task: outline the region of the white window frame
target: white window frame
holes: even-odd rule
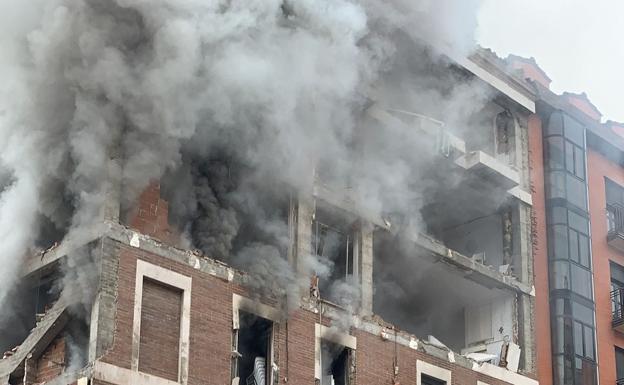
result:
[[[445,381],[446,385],[451,385],[451,371],[434,365],[421,360],[417,360],[416,366],[417,378],[416,385],[422,385],[422,374],[432,377],[441,381]]]
[[[357,348],[357,341],[356,337],[349,334],[338,331],[317,323],[315,323],[315,379],[320,381],[322,377],[321,357],[322,353],[321,349],[322,341],[323,340],[348,348],[355,351]]]
[[[141,317],[144,279],[147,278],[172,287],[182,290],[182,299],[180,329],[180,335],[178,359],[178,384],[186,385],[188,381],[190,330],[190,320],[191,298],[192,278],[144,261],[137,258],[135,288],[133,330],[132,344],[131,365],[131,371],[139,372],[140,341],[141,325]]]

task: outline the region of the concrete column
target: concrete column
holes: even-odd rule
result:
[[[91,314],[91,322],[89,354],[89,360],[91,361],[100,357],[109,349],[112,347],[115,329],[115,318],[117,302],[117,297],[119,258],[120,251],[119,246],[116,242],[108,238],[104,238],[100,240],[99,260],[100,278],[98,292],[96,296]]]
[[[521,201],[517,201],[517,203],[513,210],[512,217],[514,238],[513,242],[514,266],[514,270],[515,274],[520,281],[528,285],[533,285],[533,251],[531,217],[531,207]]]
[[[534,315],[535,303],[535,297],[525,294],[519,294],[518,303],[518,334],[519,343],[522,349],[521,369],[527,373],[536,373],[536,366],[535,325]]]
[[[311,254],[312,224],[315,211],[314,200],[310,197],[299,196],[297,204],[295,227],[296,225],[295,240],[295,266],[298,276],[302,278],[302,295],[308,296],[310,274],[302,260]]]
[[[374,227],[369,223],[362,223],[359,233],[360,242],[359,247],[359,265],[361,289],[361,303],[360,314],[363,316],[369,316],[373,314],[373,233]]]
[[[121,169],[119,160],[114,153],[109,161],[107,173],[106,190],[105,200],[102,216],[104,220],[106,220],[118,223],[120,218],[121,194]]]

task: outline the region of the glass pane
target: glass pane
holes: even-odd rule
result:
[[[565,137],[584,149],[584,127],[578,122],[567,115],[564,115]]]
[[[584,266],[589,268],[590,266],[590,261],[589,240],[587,236],[581,234],[580,236],[579,234],[579,257],[580,263]]]
[[[570,299],[566,298],[558,298],[553,302],[552,309],[554,315],[563,315],[572,316],[572,302]]]
[[[551,287],[555,289],[570,289],[569,267],[569,263],[564,261],[552,261],[551,278]]]
[[[549,173],[547,185],[547,190],[548,198],[566,198],[565,193],[565,173],[560,171],[554,171]]]
[[[566,170],[574,174],[574,146],[571,142],[567,141],[565,141],[565,160]]]
[[[574,318],[586,324],[593,325],[594,319],[593,310],[576,302],[572,302],[573,306]]]
[[[568,216],[569,226],[574,229],[584,234],[588,234],[589,231],[588,226],[588,220],[582,216],[572,211],[568,211]]]
[[[581,360],[579,359],[580,362],[578,363],[576,368],[575,383],[577,385],[596,385],[597,382],[596,369],[595,363],[592,362],[585,359]]]
[[[584,158],[585,154],[583,150],[579,147],[575,147],[574,149],[575,155],[574,154],[575,162],[575,175],[582,179],[585,179],[585,165]]]
[[[569,355],[573,353],[573,337],[572,320],[568,318],[558,317],[555,320],[553,335],[553,345],[554,353],[564,353]]]
[[[616,347],[615,349],[616,363],[617,379],[623,379],[624,377],[624,350]]]
[[[606,179],[605,182],[606,196],[607,204],[620,203],[624,203],[624,199],[623,188],[609,179]]]
[[[550,218],[551,222],[549,223],[554,224],[560,224],[567,225],[567,209],[563,207],[559,206],[553,206],[551,210]]]
[[[594,358],[594,333],[593,329],[587,326],[584,326],[584,338],[585,356],[593,360]]]
[[[577,322],[574,322],[574,353],[577,355],[582,356],[584,355],[583,348],[583,325]]]
[[[574,264],[571,264],[572,286],[572,290],[576,293],[580,295],[590,299],[592,298],[591,279],[591,274],[589,271]]]
[[[570,228],[569,233],[569,251],[570,259],[571,259],[576,262],[579,262],[578,241],[578,233]]]
[[[556,112],[552,114],[551,113],[549,120],[546,132],[547,132],[547,135],[563,135],[563,124],[562,115],[560,112]]]
[[[568,233],[567,226],[561,225],[552,225],[549,236],[551,241],[549,244],[551,249],[550,256],[553,259],[568,259]]]
[[[571,175],[566,175],[567,198],[569,202],[582,209],[586,209],[586,190],[584,182]]]
[[[564,161],[563,138],[561,137],[551,137],[546,139],[547,153],[548,161],[548,165],[550,169],[558,169],[560,170],[564,168],[563,159]]]

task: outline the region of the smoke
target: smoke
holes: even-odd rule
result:
[[[287,211],[289,195],[310,190],[314,167],[328,163],[334,181],[347,181],[364,206],[377,211],[403,213],[407,222],[418,223],[422,187],[416,183],[433,161],[416,131],[390,126],[385,133],[365,112],[372,98],[414,111],[422,109],[451,122],[463,122],[486,99],[484,90],[459,77],[441,77],[436,65],[448,68],[449,64],[430,48],[428,41],[438,43],[459,54],[467,54],[472,47],[478,1],[272,0],[152,0],[50,0],[2,2],[0,25],[3,53],[0,58],[0,79],[5,86],[0,94],[0,303],[13,284],[25,256],[37,246],[49,245],[61,234],[70,234],[101,220],[112,169],[121,169],[122,206],[129,209],[150,181],[161,178],[182,243],[254,273],[253,286],[274,293],[287,293],[296,283],[296,276],[285,260],[287,245]],[[91,283],[92,267],[73,269],[72,281]],[[354,290],[336,289],[345,298]]]

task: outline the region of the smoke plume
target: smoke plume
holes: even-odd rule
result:
[[[402,213],[410,223],[418,223],[423,174],[431,165],[417,132],[400,127],[383,128],[364,113],[374,98],[397,108],[428,113],[451,124],[463,122],[487,100],[487,91],[460,77],[440,76],[438,68],[452,65],[430,46],[431,41],[462,55],[472,50],[477,1],[432,0],[383,2],[368,0],[59,0],[27,1],[4,1],[0,8],[0,76],[3,86],[0,95],[0,303],[14,284],[26,256],[100,220],[108,189],[112,188],[111,172],[119,171],[124,209],[132,208],[139,193],[153,180],[161,180],[174,223],[188,246],[256,274],[254,286],[283,294],[296,283],[295,275],[285,260],[288,238],[287,213],[289,197],[311,189],[314,169],[329,169],[334,183],[348,183],[364,206],[380,212]],[[339,297],[352,298],[353,290],[338,284]],[[78,269],[71,279],[90,283]]]

